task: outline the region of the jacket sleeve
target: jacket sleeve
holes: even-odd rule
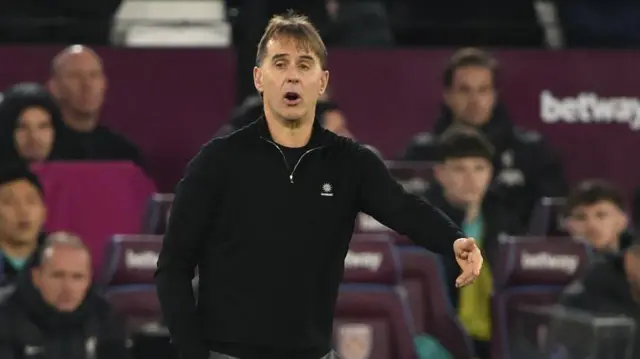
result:
[[[215,190],[220,187],[219,140],[213,140],[203,147],[198,155],[190,162],[184,176],[177,186],[170,218],[159,257],[156,275],[157,290],[165,322],[170,330],[172,341],[183,359],[199,359],[208,357],[208,350],[198,328],[195,300],[192,285],[195,269],[198,263],[198,255],[205,239],[211,231],[214,217]]]
[[[109,316],[107,317],[97,350],[97,359],[131,359],[127,343],[128,339],[125,332],[124,323],[120,317],[111,312]]]
[[[449,257],[453,256],[453,243],[456,239],[465,237],[457,225],[441,211],[426,201],[417,196],[408,193],[392,176],[380,158],[366,148],[359,146],[357,158],[357,164],[359,168],[359,207],[360,211],[367,213],[383,224],[399,233],[407,236],[417,244],[429,250]]]

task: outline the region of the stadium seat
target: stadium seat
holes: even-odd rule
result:
[[[456,313],[452,304],[447,281],[452,280],[446,273],[442,260],[439,256],[420,247],[404,246],[398,248],[402,265],[402,284],[407,289],[408,302],[412,312],[417,333],[427,333],[436,339],[451,353],[454,358],[465,359],[472,358],[474,354],[471,341],[458,320]]]
[[[418,162],[396,161],[387,161],[386,164],[390,172],[393,176],[408,192],[419,195],[423,195],[429,188],[430,184],[433,179],[433,164],[428,162]]]
[[[105,295],[117,312],[126,318],[126,322],[129,333],[163,331],[161,313],[156,293],[153,276],[156,268],[157,258],[162,245],[162,236],[148,235],[118,235],[113,237],[108,250],[103,275],[103,284],[105,288]]]
[[[335,310],[334,327],[334,342],[336,350],[345,358],[396,359],[417,359],[417,354],[413,342],[414,330],[408,307],[405,301],[405,295],[399,286],[400,280],[400,263],[398,253],[389,241],[382,239],[356,239],[352,241],[345,259],[343,283],[340,287]]]
[[[518,359],[509,357],[509,346],[516,321],[519,306],[548,305],[556,304],[565,287],[575,279],[582,275],[589,266],[591,261],[591,251],[586,245],[572,241],[552,241],[540,239],[522,240],[510,238],[503,241],[499,244],[497,255],[497,266],[494,270],[494,295],[492,299],[492,357],[496,359]]]
[[[164,234],[165,232],[168,221],[170,211],[174,198],[174,194],[170,193],[154,193],[149,200],[147,206],[142,226],[144,234]]]
[[[566,201],[564,198],[556,197],[543,197],[536,205],[532,213],[529,225],[529,235],[548,236],[566,236],[567,232],[564,228],[564,208]]]

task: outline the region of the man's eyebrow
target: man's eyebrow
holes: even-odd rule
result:
[[[281,54],[276,54],[272,56],[272,60],[277,60],[282,59],[288,57],[288,54],[280,53]]]
[[[281,59],[287,58],[290,56],[287,54],[282,53],[280,54],[276,54],[272,56],[272,61],[280,60]],[[315,60],[312,56],[308,55],[301,55],[300,58],[302,60],[314,62]]]

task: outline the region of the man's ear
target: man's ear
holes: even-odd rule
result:
[[[259,93],[263,93],[263,79],[262,77],[263,75],[261,67],[255,66],[253,71],[254,85],[256,89]]]
[[[323,73],[321,81],[321,87],[319,95],[321,96],[324,95],[327,90],[329,81],[329,72],[328,70],[324,70]]]

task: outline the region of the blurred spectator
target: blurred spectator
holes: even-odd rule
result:
[[[508,117],[505,108],[498,102],[495,84],[496,60],[488,54],[478,49],[464,49],[455,53],[444,73],[444,101],[441,114],[437,119],[432,133],[427,132],[416,135],[406,150],[403,159],[418,161],[434,161],[436,157],[436,149],[437,137],[453,124],[462,124],[478,128],[491,142],[496,150],[493,163],[495,169],[494,178],[494,185],[511,211],[518,213],[521,223],[527,223],[532,209],[538,199],[544,196],[563,196],[566,191],[566,185],[559,160],[539,133],[524,130],[515,126]]]
[[[635,319],[636,327],[640,327],[640,243],[636,242],[621,254],[610,255],[601,257],[584,278],[568,287],[561,300],[562,305],[572,308],[600,314],[615,315],[622,315]],[[640,330],[635,329],[636,336],[634,352],[632,358],[636,359],[640,358]]]
[[[107,81],[105,76],[101,59],[92,49],[79,45],[74,45],[65,49],[54,58],[52,65],[52,75],[48,84],[52,94],[56,97],[59,102],[65,124],[70,128],[82,151],[82,159],[91,160],[112,160],[131,161],[139,165],[144,166],[143,158],[138,148],[124,137],[99,124],[99,119],[107,87]]]
[[[495,259],[494,254],[498,241],[498,237],[507,233],[516,235],[519,230],[517,220],[497,199],[488,192],[493,170],[492,161],[494,149],[487,139],[482,134],[471,128],[464,127],[452,127],[441,136],[438,142],[439,161],[434,172],[439,186],[434,186],[427,192],[427,200],[447,214],[462,229],[466,236],[474,238],[484,254],[488,265],[483,268],[479,277],[470,285],[459,290],[451,287],[451,294],[454,306],[458,308],[461,322],[474,341],[476,353],[480,359],[490,359],[489,343],[491,330],[490,301],[493,285],[491,269]],[[454,283],[458,273],[454,263],[449,263],[447,283]]]
[[[628,222],[628,217],[625,212],[625,206],[622,194],[613,186],[605,181],[593,180],[588,180],[580,183],[572,189],[567,199],[567,212],[566,227],[572,237],[584,240],[596,249],[603,252],[616,252],[629,246],[633,238],[627,230]]]
[[[6,43],[23,44],[27,43],[43,44],[54,43],[58,44],[83,43],[94,45],[105,45],[109,43],[112,20],[122,0],[97,0],[93,1],[79,0],[61,0],[51,1],[29,0],[5,0],[0,3],[0,42]]]
[[[12,87],[6,91],[4,99],[0,104],[0,162],[40,162],[50,160],[74,159],[73,154],[78,152],[73,150],[73,142],[70,138],[70,132],[65,126],[58,106],[47,90],[39,84],[31,83],[22,83]]]
[[[42,242],[43,236],[42,232],[47,212],[43,197],[42,187],[36,175],[30,172],[26,167],[8,167],[0,169],[0,255],[4,257],[4,268],[5,284],[13,282],[19,273],[30,261],[32,255],[36,252],[38,247]]]
[[[61,232],[48,236],[37,266],[20,278],[13,293],[9,294],[0,304],[0,359],[17,359],[38,356],[49,358],[82,359],[92,358],[101,359],[126,359],[128,355],[123,327],[113,314],[111,307],[91,286],[91,258],[87,249],[78,237]]]

